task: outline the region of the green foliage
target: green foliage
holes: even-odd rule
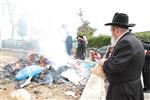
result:
[[[134,33],[135,36],[141,40],[145,41],[150,42],[150,31],[147,31],[143,32],[138,32]]]
[[[109,45],[111,40],[111,36],[103,35],[99,35],[101,36],[93,37],[89,38],[88,41],[88,47],[93,48],[99,48],[103,46]],[[150,42],[150,31],[147,31],[143,32],[138,32],[134,33],[135,36],[141,40],[145,41]]]
[[[91,24],[87,21],[84,21],[82,25],[83,26],[78,27],[77,35],[80,35],[88,37],[86,38],[88,39],[93,36],[93,35],[96,30],[96,28],[93,28],[88,25]]]
[[[88,43],[88,47],[93,48],[91,47],[98,48],[99,48],[103,46],[109,45],[111,40],[111,37],[106,35],[100,35],[100,36],[89,38]]]

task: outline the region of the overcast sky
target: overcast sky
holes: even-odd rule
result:
[[[98,29],[96,33],[97,34],[102,34],[106,33],[110,35],[110,27],[104,26],[104,24],[112,21],[112,16],[113,18],[114,13],[119,12],[125,13],[129,15],[129,23],[134,23],[137,25],[133,28],[133,32],[144,31],[150,31],[150,12],[149,14],[150,5],[149,0],[18,0],[17,6],[15,9],[15,13],[20,16],[25,15],[23,16],[28,23],[29,30],[34,33],[46,33],[53,32],[53,30],[58,29],[58,31],[61,25],[61,24],[65,24],[68,26],[68,30],[73,34],[75,34],[77,27],[81,25],[80,17],[76,14],[79,12],[79,8],[81,8],[83,12],[83,18],[91,23],[90,26],[91,26]]]

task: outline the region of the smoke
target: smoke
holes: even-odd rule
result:
[[[54,18],[51,14],[43,12],[41,12],[45,10],[41,10],[40,12],[35,13],[28,17],[29,32],[30,34],[29,38],[38,40],[40,50],[40,54],[44,55],[45,56],[53,61],[59,65],[64,65],[66,63],[66,59],[68,59],[68,56],[65,51],[65,45],[66,31],[61,28],[62,20],[61,22],[59,18]]]
[[[26,17],[28,25],[28,30],[29,34],[28,35],[29,39],[34,39],[38,40],[40,51],[40,53],[53,61],[59,65],[65,65],[70,58],[67,54],[66,52],[65,41],[67,33],[67,30],[63,29],[61,26],[62,24],[66,24],[71,27],[72,23],[74,23],[74,20],[72,16],[70,15],[73,13],[68,11],[68,7],[59,7],[58,2],[49,3],[49,0],[45,0],[43,3],[43,0],[38,0],[40,1],[34,0],[27,0],[29,1],[23,0],[25,2],[21,4],[27,13],[28,12],[26,15]],[[57,4],[58,6],[54,6]],[[71,23],[71,25],[69,24],[67,23]],[[72,30],[74,29],[69,29]],[[62,4],[60,5],[62,6]],[[73,33],[72,31],[71,33]],[[28,3],[29,2],[31,3]],[[76,13],[75,14],[76,16]]]
[[[50,32],[53,32],[53,34],[46,35],[46,36],[39,39],[40,51],[40,53],[50,59],[59,66],[62,66],[67,64],[68,59],[70,59],[70,58],[67,54],[66,52],[65,41],[66,32],[60,29],[58,29]]]

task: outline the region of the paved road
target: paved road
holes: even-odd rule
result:
[[[93,74],[92,73],[86,85],[84,91],[83,89],[82,95],[80,99],[81,100],[105,100],[105,99],[104,84],[102,80],[100,78]],[[144,93],[144,100],[150,100],[150,93]]]

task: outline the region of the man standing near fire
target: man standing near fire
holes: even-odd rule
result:
[[[108,91],[107,90],[106,100],[144,100],[143,92],[142,88],[141,79],[140,80],[143,64],[144,66],[144,48],[142,43],[132,34],[130,29],[128,28],[136,25],[134,24],[129,24],[129,19],[127,14],[121,13],[115,13],[115,14],[111,23],[108,23],[104,25],[109,25],[111,26],[111,30],[112,36],[114,39],[115,44],[111,55],[107,60],[105,59],[101,59],[100,62],[101,66],[99,67],[102,67],[103,71],[109,82]]]
[[[86,54],[86,43],[83,37],[84,36],[78,35],[77,38],[78,44],[76,54],[76,58],[81,60],[85,60]]]

